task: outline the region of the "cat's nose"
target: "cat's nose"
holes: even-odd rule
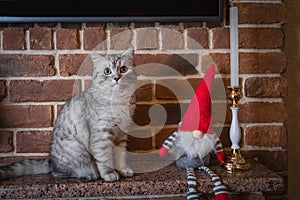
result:
[[[119,77],[115,77],[114,79],[117,83],[120,78]]]

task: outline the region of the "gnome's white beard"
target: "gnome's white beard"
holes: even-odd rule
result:
[[[178,135],[176,141],[176,146],[178,147],[186,153],[188,157],[193,158],[198,157],[202,159],[210,153],[214,148],[217,141],[218,137],[215,133],[209,134],[204,134],[204,136],[200,139],[196,139],[192,134],[192,132],[186,132],[178,131]]]

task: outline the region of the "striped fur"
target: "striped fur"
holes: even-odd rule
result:
[[[116,181],[120,178],[116,170],[120,171],[122,176],[133,176],[133,171],[126,165],[126,153],[127,133],[130,129],[131,121],[130,112],[133,92],[136,88],[136,76],[133,65],[133,49],[130,48],[122,54],[118,55],[113,55],[101,56],[93,53],[92,58],[94,65],[91,86],[85,91],[74,95],[63,107],[59,113],[54,125],[53,134],[50,151],[50,160],[45,160],[25,161],[0,168],[0,179],[31,174],[50,173],[56,177],[70,177],[83,178],[91,180],[102,178],[106,181]]]
[[[26,160],[16,163],[10,164],[12,165],[2,166],[0,169],[0,180],[2,179],[6,179],[11,177],[15,177],[23,175],[28,175],[44,173],[49,173],[50,171],[49,164],[49,160],[47,159],[43,160]]]

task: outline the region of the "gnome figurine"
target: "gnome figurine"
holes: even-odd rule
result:
[[[194,169],[200,169],[210,176],[214,183],[214,188],[215,200],[228,200],[228,196],[226,188],[221,182],[219,177],[207,167],[210,161],[211,155],[215,155],[219,163],[224,163],[224,154],[221,141],[213,129],[212,124],[211,101],[211,92],[214,81],[215,71],[215,65],[213,64],[208,68],[204,77],[198,86],[192,99],[184,115],[182,120],[179,124],[179,129],[173,133],[170,137],[165,140],[157,153],[161,156],[166,156],[170,149],[170,153],[174,153],[176,157],[176,162],[177,166],[187,169],[188,188],[187,199],[190,200],[195,200],[200,198],[196,190],[196,179]]]

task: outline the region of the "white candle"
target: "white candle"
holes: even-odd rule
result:
[[[239,72],[238,50],[238,8],[236,7],[231,7],[230,10],[230,82],[231,86],[238,86],[239,84],[239,80],[238,76]]]

